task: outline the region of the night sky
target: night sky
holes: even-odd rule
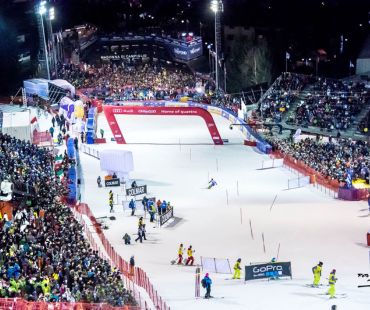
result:
[[[257,31],[266,34],[272,40],[279,41],[279,46],[273,49],[273,53],[277,53],[276,58],[281,57],[282,51],[290,49],[292,57],[300,58],[309,57],[311,52],[321,48],[327,51],[329,57],[337,57],[339,53],[341,35],[345,39],[343,53],[339,56],[342,65],[355,60],[366,36],[370,34],[370,0],[294,0],[224,0],[223,24],[238,26],[255,27]],[[138,32],[146,30],[171,32],[192,31],[197,34],[201,31],[205,42],[213,41],[213,14],[210,8],[210,0],[50,0],[56,11],[56,19],[54,23],[54,30],[64,29],[87,22],[97,25],[103,32]],[[12,8],[10,0],[2,0],[0,8],[0,24],[3,28],[2,36],[4,42],[9,41],[4,36],[14,35],[11,24],[16,23],[26,23],[21,14]],[[9,52],[0,46],[0,54],[4,55],[0,61],[0,66],[5,68],[5,64],[9,62],[5,59]],[[283,59],[278,65],[279,69],[283,70]],[[37,39],[31,39],[31,44],[38,44]],[[139,18],[139,14],[147,14],[145,19]],[[343,70],[342,66],[338,65],[338,72]],[[33,23],[33,34],[37,26]],[[333,67],[329,73],[333,75]],[[10,41],[8,48],[12,46]]]

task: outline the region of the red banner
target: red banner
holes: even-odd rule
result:
[[[223,143],[222,139],[219,133],[213,118],[211,114],[203,108],[195,107],[153,107],[131,106],[118,107],[116,106],[104,106],[104,112],[115,139],[118,144],[125,144],[126,142],[119,127],[115,116],[116,114],[135,115],[142,115],[185,116],[198,116],[203,118],[205,122],[210,134],[214,144],[218,145],[222,145]]]

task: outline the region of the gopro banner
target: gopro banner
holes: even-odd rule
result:
[[[141,186],[138,186],[133,188],[127,189],[126,190],[126,194],[129,196],[134,196],[144,194],[148,193],[147,192],[147,186],[145,185]]]
[[[291,262],[279,262],[277,263],[270,263],[253,265],[245,266],[245,281],[253,280],[258,279],[272,278],[283,277],[288,277],[292,278],[291,266]]]

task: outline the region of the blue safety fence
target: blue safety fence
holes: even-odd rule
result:
[[[76,158],[77,153],[75,149],[74,143],[74,139],[73,138],[69,138],[67,142],[67,152],[71,165],[69,169],[68,170],[68,180],[67,184],[68,192],[67,201],[70,205],[76,203],[78,194],[77,191],[77,179],[78,181],[77,174],[76,166],[77,164],[77,156]]]
[[[96,137],[96,128],[97,124],[96,123],[96,119],[97,109],[94,107],[88,110],[87,120],[86,125],[86,143],[89,144],[94,144],[94,140]]]

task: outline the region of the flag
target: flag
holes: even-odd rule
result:
[[[286,53],[286,59],[289,60],[290,59],[290,55],[287,51]]]
[[[57,155],[59,156],[56,156],[54,160],[55,162],[55,164],[59,164],[62,163],[63,159],[63,156],[61,155]]]
[[[56,171],[56,175],[59,177],[61,177],[63,174],[63,169],[59,169],[61,170]]]

